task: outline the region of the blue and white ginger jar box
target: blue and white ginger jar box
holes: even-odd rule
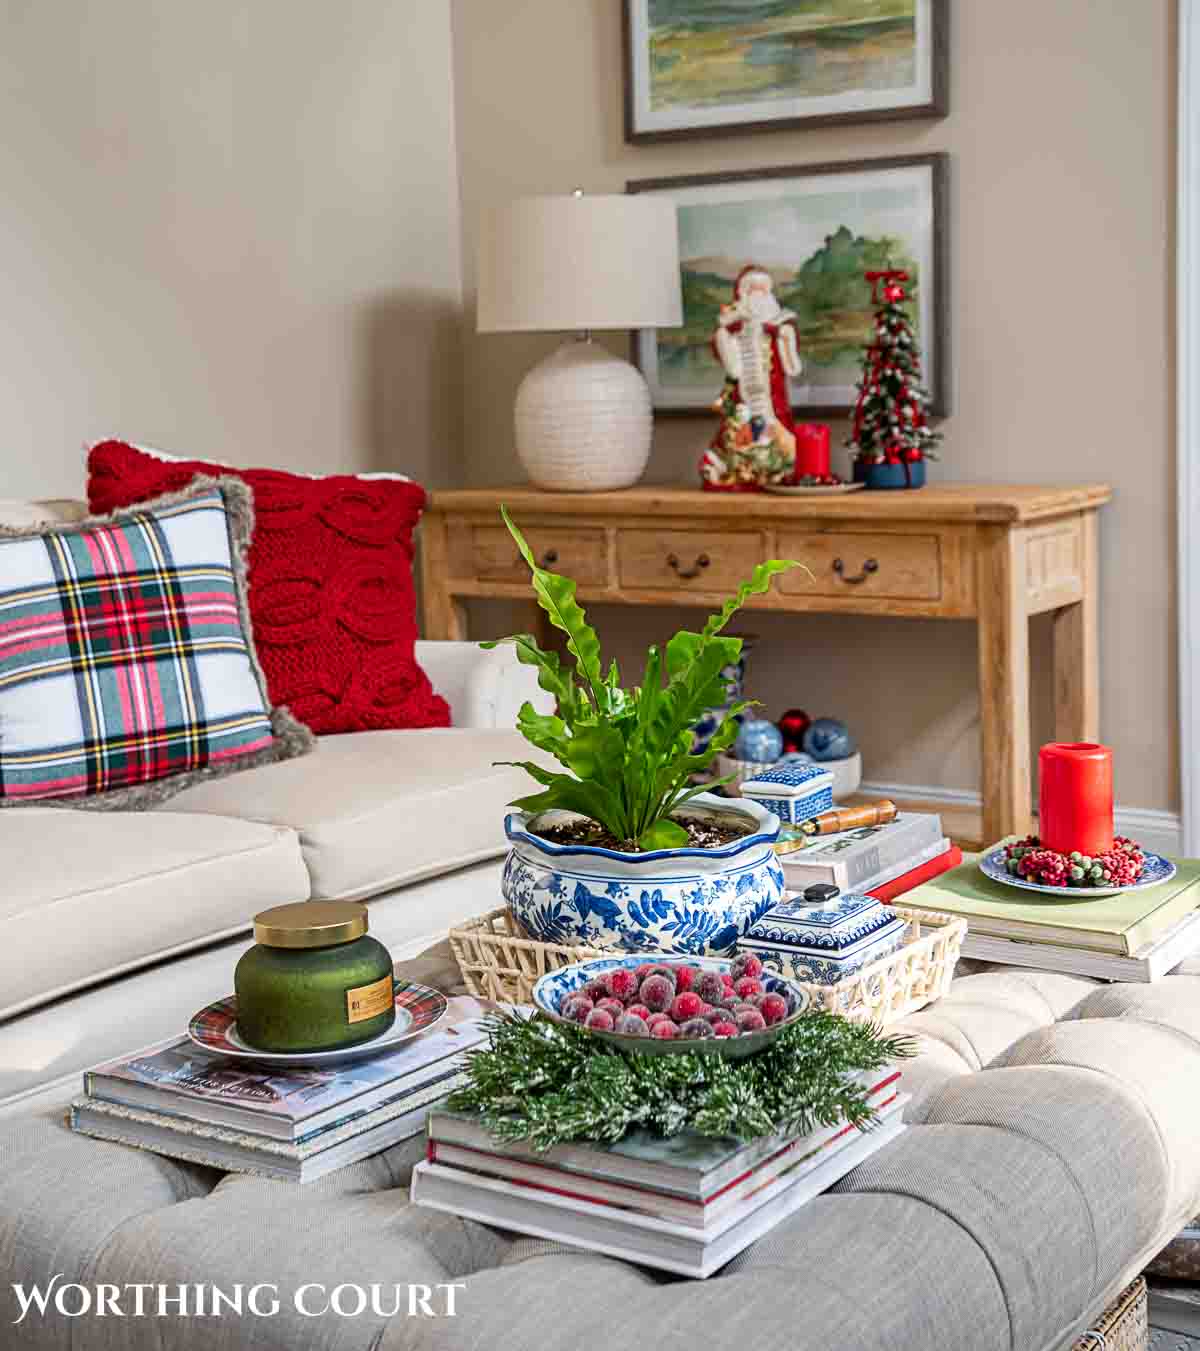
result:
[[[840,894],[830,884],[814,884],[803,894],[774,906],[738,940],[738,949],[755,953],[767,968],[787,978],[815,984],[833,985],[857,973],[861,968],[893,953],[902,943],[908,923],[872,896],[853,893]]]
[[[833,772],[817,764],[790,761],[781,763],[741,782],[741,796],[754,801],[780,818],[783,823],[798,824],[833,808]]]

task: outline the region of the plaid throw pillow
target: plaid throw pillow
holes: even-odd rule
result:
[[[198,479],[187,490],[132,509],[74,524],[0,533],[0,805],[151,806],[199,780],[302,753],[312,747],[312,737],[282,709],[270,709],[247,618],[244,553],[253,525],[250,491],[235,479]]]

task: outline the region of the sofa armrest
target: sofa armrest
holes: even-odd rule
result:
[[[553,698],[538,687],[536,669],[520,664],[511,645],[505,644],[489,651],[481,648],[477,643],[421,640],[416,643],[416,658],[429,677],[436,691],[450,702],[453,726],[479,728],[513,728],[522,703],[530,701],[539,712],[553,712]]]

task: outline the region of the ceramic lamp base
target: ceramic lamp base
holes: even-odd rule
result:
[[[652,430],[651,398],[648,386],[638,369],[590,340],[571,340],[529,371],[518,389],[514,408],[517,452],[535,487],[564,491],[604,491],[630,487],[641,478],[649,458]]]

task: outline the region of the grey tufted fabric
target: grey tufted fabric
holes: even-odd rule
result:
[[[904,1073],[914,1093],[909,1131],[704,1283],[685,1281],[408,1205],[406,1185],[420,1145],[411,1142],[304,1188],[180,1165],[143,1152],[76,1137],[50,1116],[22,1118],[0,1129],[0,1272],[0,1345],[20,1351],[481,1351],[575,1351],[594,1342],[671,1351],[748,1343],[839,1351],[1058,1351],[1200,1207],[1200,1154],[1194,1146],[1200,1103],[1200,979],[1174,976],[1153,987],[1100,987],[1090,981],[1011,970],[963,977],[942,1002],[901,1025],[919,1040],[921,1055]],[[269,1283],[279,1288],[281,1310],[275,1317],[104,1319],[31,1316],[16,1327],[10,1281],[43,1282],[57,1272],[70,1282]],[[291,1304],[297,1286],[458,1284],[455,1319],[382,1313],[304,1318]]]

